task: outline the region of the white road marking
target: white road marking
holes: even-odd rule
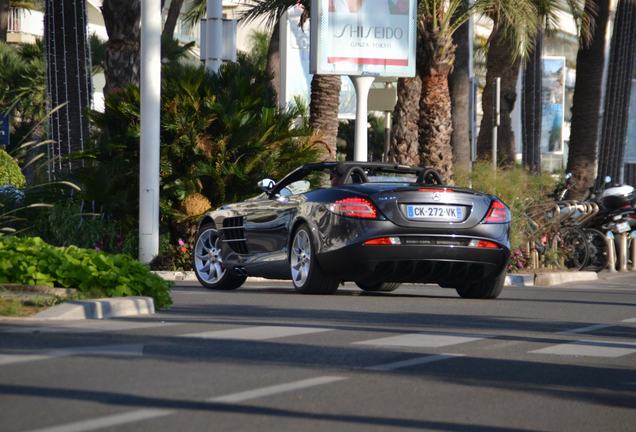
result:
[[[101,417],[93,419],[69,423],[61,425],[43,428],[30,431],[31,432],[83,432],[97,430],[102,428],[118,426],[125,424],[167,416],[177,412],[176,410],[158,409],[142,409],[124,413]],[[275,385],[247,391],[225,395],[208,399],[207,402],[224,403],[238,403],[252,399],[298,390],[348,379],[347,377],[327,376],[322,376],[283,384]]]
[[[133,330],[177,325],[180,323],[150,322],[120,321],[111,320],[83,320],[64,323],[57,323],[53,326],[45,325],[36,325],[27,327],[19,326],[8,328],[0,331],[4,332],[21,334],[37,332],[44,333],[86,333]]]
[[[612,326],[614,325],[604,324],[595,324],[597,325],[592,325],[584,327],[577,328],[556,333],[559,334],[570,334],[585,333],[590,332],[601,329],[607,328]]]
[[[121,345],[112,345],[68,348],[45,351],[38,354],[0,354],[0,367],[11,364],[29,362],[76,355],[92,355],[115,356],[143,356],[143,344],[123,344]]]
[[[460,354],[443,354],[439,355],[434,355],[423,357],[414,358],[407,360],[372,366],[364,369],[375,371],[390,371],[402,368],[414,366],[436,362],[455,358],[464,357],[464,355]]]
[[[263,340],[286,337],[330,331],[333,329],[322,328],[302,327],[280,326],[255,326],[251,327],[223,330],[184,334],[180,336],[183,337],[213,339],[257,340]]]
[[[238,403],[253,399],[306,388],[349,379],[346,377],[328,376],[319,377],[293,382],[265,387],[258,389],[251,390],[208,399],[209,402],[232,403]]]
[[[134,422],[151,419],[168,415],[175,411],[156,409],[139,410],[81,421],[69,423],[62,425],[47,427],[30,431],[31,432],[83,432],[96,430],[108,427],[112,427]]]
[[[437,334],[415,333],[369,340],[365,341],[355,342],[354,344],[381,346],[423,347],[430,348],[442,347],[471,342],[488,338],[487,336],[479,336],[460,334],[449,334],[445,333]]]
[[[541,354],[548,354],[568,356],[602,357],[605,358],[615,358],[631,354],[636,353],[636,343],[618,342],[611,342],[587,340],[581,340],[568,343],[556,345],[536,350],[530,351],[530,353]]]
[[[621,321],[621,322],[628,323],[636,323],[636,318],[629,318],[631,319],[626,319]]]

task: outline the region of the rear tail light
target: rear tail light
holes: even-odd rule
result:
[[[368,199],[355,197],[339,200],[334,203],[329,205],[329,210],[334,213],[344,216],[367,219],[377,219],[377,211],[374,205]]]
[[[481,248],[493,249],[500,248],[498,244],[494,242],[485,240],[471,240],[468,245],[468,246],[472,247]]]
[[[400,245],[401,243],[400,238],[398,237],[379,237],[381,238],[377,238],[365,241],[363,244],[366,245]]]
[[[495,198],[491,203],[490,207],[486,216],[483,223],[506,223],[510,222],[511,217],[509,209],[502,202]]]

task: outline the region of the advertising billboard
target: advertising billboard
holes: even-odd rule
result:
[[[306,22],[300,27],[300,20],[303,10],[301,4],[289,8],[281,21],[281,101],[281,105],[286,106],[298,98],[309,106],[312,75],[310,71],[310,39],[309,35],[310,29],[310,23]],[[356,105],[355,90],[349,77],[343,76],[339,101],[339,119],[355,119]]]
[[[542,102],[541,145],[541,153],[559,153],[563,152],[564,100],[565,94],[565,57],[543,57]]]
[[[311,73],[358,76],[365,75],[375,76],[408,77],[415,76],[416,17],[416,0],[312,0],[311,7]]]

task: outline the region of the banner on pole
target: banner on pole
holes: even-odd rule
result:
[[[365,75],[399,77],[411,77],[415,75],[416,19],[416,0],[312,0],[311,27],[311,72],[321,74],[360,76]]]

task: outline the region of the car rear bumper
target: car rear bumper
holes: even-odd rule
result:
[[[508,247],[492,248],[479,248],[467,246],[437,245],[365,245],[361,243],[318,254],[319,264],[324,270],[342,280],[363,281],[410,282],[435,283],[448,286],[456,286],[467,281],[475,281],[495,276],[505,269],[510,253]]]

